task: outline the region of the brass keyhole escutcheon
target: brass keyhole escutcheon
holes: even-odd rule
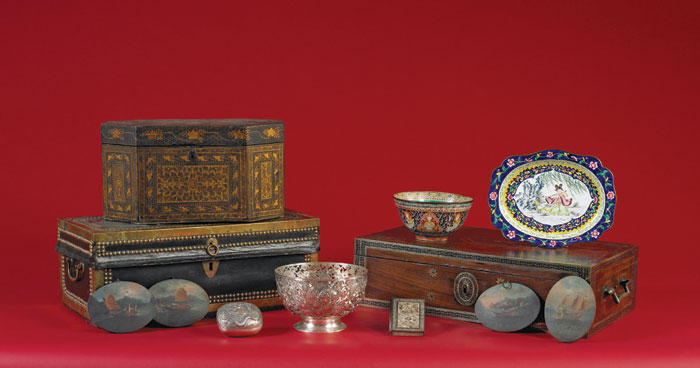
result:
[[[67,267],[67,274],[70,281],[75,282],[82,280],[85,270],[85,265],[81,262],[76,262],[74,259],[70,258],[66,261]]]
[[[202,265],[204,272],[208,278],[212,278],[217,272],[219,267],[219,261],[205,261],[201,263],[203,264]]]
[[[213,257],[219,254],[219,249],[218,240],[214,238],[211,238],[207,240],[207,245],[205,249],[208,255],[209,255]]]
[[[478,296],[478,283],[475,277],[470,272],[463,272],[458,274],[454,281],[453,292],[455,300],[460,304],[466,306],[470,306],[474,304]]]

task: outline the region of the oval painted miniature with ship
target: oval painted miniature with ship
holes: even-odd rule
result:
[[[176,279],[170,279],[159,282],[153,286],[148,290],[154,295],[156,313],[153,319],[157,322],[166,326],[177,327],[188,326],[200,320],[207,314],[209,307],[209,297],[205,290],[198,285],[188,280]]]
[[[588,283],[583,279],[577,276],[568,276],[558,281],[550,290],[545,303],[545,311],[544,309],[545,322],[550,333],[558,340],[564,342],[572,342],[577,340],[584,336],[590,328],[595,317],[596,310],[595,297],[593,291]]]
[[[147,325],[153,318],[155,314],[155,303],[153,295],[144,287],[134,282],[115,282],[101,287],[92,294],[88,301],[88,313],[92,322],[101,328],[114,333],[126,333],[133,332]]]
[[[504,236],[511,240],[531,242],[539,246],[556,248],[579,242],[595,241],[612,226],[617,195],[613,183],[612,173],[602,165],[599,159],[589,156],[577,155],[558,150],[548,150],[529,155],[508,157],[502,164],[493,171],[489,194],[489,204],[491,208],[491,220],[496,227],[502,230]]]
[[[480,323],[492,330],[502,332],[509,332],[521,330],[534,322],[538,315],[540,310],[540,302],[539,298],[530,288],[518,283],[503,282],[492,287],[483,292],[479,297],[475,305],[475,312]]]

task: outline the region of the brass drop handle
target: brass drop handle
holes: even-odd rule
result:
[[[619,284],[623,289],[625,291],[619,296],[616,291],[617,285],[612,287],[607,287],[607,286],[603,288],[603,293],[604,297],[612,296],[613,300],[616,304],[620,303],[621,299],[630,294],[630,287],[631,279],[620,279]]]
[[[624,289],[626,293],[630,293],[630,291],[629,284],[631,280],[627,279],[620,281],[620,284]]]
[[[74,259],[70,258],[67,261],[67,274],[70,281],[75,282],[82,280],[84,274],[85,268],[84,263],[80,262],[76,263]]]
[[[613,287],[609,287],[604,290],[604,296],[606,297],[610,295],[612,295],[613,299],[616,304],[619,304],[620,302],[620,298],[615,291],[615,288]]]

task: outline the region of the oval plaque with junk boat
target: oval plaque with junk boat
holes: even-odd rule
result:
[[[153,295],[155,299],[156,311],[154,318],[155,321],[166,326],[177,327],[188,326],[200,320],[207,314],[209,305],[209,297],[203,288],[191,281],[178,279],[170,279],[159,282],[152,286],[149,290]]]
[[[153,295],[144,287],[134,282],[115,282],[101,287],[92,294],[88,301],[88,313],[91,320],[99,327],[114,333],[126,333],[135,331],[147,325],[153,318],[155,314],[155,304]]]

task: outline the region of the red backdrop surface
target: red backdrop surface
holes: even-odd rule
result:
[[[700,358],[697,208],[700,75],[700,5],[697,1],[621,2],[310,1],[162,2],[29,1],[0,3],[0,81],[2,234],[0,365],[214,365],[220,363],[255,365],[402,365],[460,364],[619,365],[697,365]],[[637,310],[592,339],[562,345],[546,334],[498,334],[472,324],[428,318],[425,339],[387,337],[388,313],[364,308],[348,318],[350,329],[334,336],[304,335],[289,329],[294,318],[284,311],[267,313],[265,333],[248,340],[225,339],[208,320],[186,329],[149,329],[131,335],[112,335],[92,327],[59,304],[55,218],[101,214],[101,192],[99,123],[110,120],[169,118],[278,118],[286,122],[286,206],[321,218],[321,260],[352,262],[353,237],[400,225],[391,195],[402,190],[439,190],[470,195],[476,199],[466,223],[472,226],[491,227],[486,197],[491,171],[507,156],[555,148],[599,157],[614,174],[619,199],[613,227],[601,239],[640,245]]]

